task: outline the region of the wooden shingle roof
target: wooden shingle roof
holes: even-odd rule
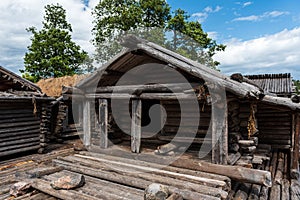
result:
[[[290,95],[292,92],[292,78],[290,73],[286,73],[284,74],[273,74],[253,75],[247,75],[246,77],[251,80],[267,92],[272,93],[279,95]]]

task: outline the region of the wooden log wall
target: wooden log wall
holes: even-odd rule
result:
[[[241,102],[240,105],[239,111],[240,127],[240,131],[239,131],[241,134],[243,139],[249,138],[248,137],[248,128],[247,130],[249,115],[250,117],[250,103],[248,102]]]
[[[271,147],[278,148],[290,148],[291,146],[292,121],[292,116],[290,112],[288,111],[276,109],[276,108],[262,104],[258,104],[256,116],[258,125],[259,133],[258,138],[259,136],[259,143],[262,144],[269,144],[273,146]]]
[[[196,146],[202,145],[205,141],[207,145],[211,145],[211,139],[204,140],[210,125],[211,117],[211,107],[204,103],[204,101],[199,102],[200,119],[196,119],[199,114],[194,108],[189,108],[190,103],[187,99],[184,106],[189,113],[181,113],[179,102],[176,100],[161,101],[153,100],[142,100],[142,126],[148,125],[151,121],[147,113],[149,107],[160,102],[161,106],[166,110],[167,117],[164,126],[161,131],[157,133],[150,130],[142,129],[141,138],[142,136],[142,144],[154,142],[155,143],[153,147],[157,148],[157,145],[170,142],[176,136],[181,121],[181,117],[185,117],[185,121],[182,125],[183,132],[175,142],[188,143],[194,142]],[[108,101],[108,136],[111,141],[115,139],[127,141],[130,139],[131,127],[132,105],[131,101],[127,100],[123,100],[113,100],[113,104],[111,104],[111,100]],[[95,135],[92,143],[99,147],[99,136]],[[191,127],[195,124],[195,119],[199,121],[199,126],[195,127]],[[195,139],[192,130],[194,129],[198,130]],[[161,119],[161,123],[163,123],[163,113],[159,116]]]
[[[194,136],[193,130],[195,129],[194,124],[196,119],[199,123],[197,130],[196,136],[193,142],[197,144],[202,144],[206,135],[207,135],[211,120],[211,106],[209,106],[202,101],[198,102],[200,114],[196,112],[198,111],[190,106],[190,101],[186,100],[183,105],[180,105],[178,101],[161,101],[161,105],[165,108],[167,116],[165,124],[163,128],[162,134],[159,135],[159,139],[163,139],[171,141],[177,133],[181,122],[181,117],[185,118],[185,122],[181,125],[183,134],[180,134],[180,140],[190,142]],[[184,110],[189,112],[187,113],[181,113],[181,107],[179,106],[185,106]],[[197,117],[201,117],[198,120]],[[208,144],[211,145],[211,143]]]
[[[36,150],[40,148],[40,120],[41,110],[39,106],[37,106],[37,112],[38,113],[34,114],[34,107],[31,101],[17,102],[1,102],[0,105],[0,157],[22,152],[30,150]]]

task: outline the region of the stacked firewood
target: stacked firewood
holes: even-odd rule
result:
[[[250,168],[254,167],[252,165],[253,157],[254,159],[254,154],[256,150],[258,143],[258,139],[257,137],[253,137],[246,140],[239,140],[238,142],[240,146],[241,158],[237,161],[236,165],[242,166]]]
[[[229,143],[229,147],[228,164],[232,165],[236,163],[239,159],[241,156],[240,151],[239,153],[240,148],[239,141],[241,138],[242,137],[239,131],[240,131],[240,122],[239,113],[240,105],[238,101],[232,101],[228,103],[228,119]]]
[[[68,106],[62,101],[59,101],[58,104],[58,111],[56,119],[56,122],[54,127],[54,131],[53,131],[56,136],[62,135],[60,134],[62,133],[64,126],[64,122],[66,118],[67,114],[67,110]]]
[[[258,137],[252,137],[248,138],[247,132],[242,128],[247,126],[247,121],[250,114],[241,115],[240,109],[240,103],[237,101],[232,101],[228,103],[228,112],[229,118],[228,116],[229,132],[229,147],[228,164],[233,165],[235,164],[241,166],[252,168],[252,162],[256,148],[258,144]]]
[[[40,133],[40,148],[38,151],[39,153],[43,153],[47,144],[48,141],[51,133],[50,129],[51,121],[51,107],[46,104],[43,104],[42,107],[41,116]]]

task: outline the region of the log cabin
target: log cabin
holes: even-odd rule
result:
[[[294,103],[291,99],[272,94],[254,81],[244,76],[227,76],[153,43],[133,36],[128,36],[123,40],[124,50],[90,76],[74,87],[64,91],[63,98],[73,98],[73,106],[78,110],[77,122],[83,130],[82,137],[84,145],[90,150],[103,153],[107,149],[126,146],[127,150],[122,149],[123,153],[117,153],[117,155],[140,154],[150,151],[158,155],[171,156],[183,151],[187,154],[196,150],[201,153],[191,154],[191,159],[199,159],[212,164],[194,168],[212,173],[227,175],[231,178],[242,181],[234,175],[239,170],[230,165],[261,169],[274,170],[271,177],[275,179],[276,170],[282,171],[285,177],[299,178],[299,149],[300,103]],[[259,181],[255,178],[249,182],[268,185],[272,180],[266,181],[266,176]],[[191,162],[181,160],[182,163],[174,161],[176,166],[187,167]],[[261,152],[267,152],[268,157],[262,156]],[[150,112],[155,108],[157,112]],[[222,166],[229,167],[223,170]],[[156,125],[151,127],[151,122]],[[282,164],[277,164],[278,159]],[[276,191],[271,194],[276,196]],[[270,165],[271,159],[274,163]]]
[[[39,153],[43,151],[46,144],[46,138],[49,134],[48,123],[48,115],[50,114],[47,109],[48,102],[54,99],[44,96],[39,87],[14,73],[0,66],[0,157],[21,153],[26,151],[39,150]]]
[[[185,199],[189,200],[208,199],[299,199],[300,189],[298,168],[299,140],[299,104],[287,99],[270,94],[249,79],[240,75],[226,76],[152,43],[131,36],[126,38],[123,43],[127,48],[91,76],[72,88],[67,88],[63,91],[65,99],[72,100],[74,118],[79,128],[83,128],[83,142],[90,151],[73,152],[67,149],[47,155],[35,155],[15,161],[7,162],[0,162],[1,175],[0,180],[0,198],[11,198],[7,185],[25,180],[23,176],[10,177],[11,172],[25,172],[26,178],[31,177],[30,185],[35,190],[17,198],[44,199],[117,199],[144,199],[145,191],[149,191],[149,186],[156,183],[168,190],[168,199]],[[51,185],[58,180],[75,175],[85,177],[85,186],[68,190],[55,190]],[[51,166],[38,168],[42,160],[52,160]],[[184,152],[179,158],[170,163],[168,159],[180,153]],[[16,166],[12,170],[7,166]],[[121,79],[128,74],[129,78]],[[25,167],[37,169],[29,170]],[[20,161],[26,164],[20,165]]]

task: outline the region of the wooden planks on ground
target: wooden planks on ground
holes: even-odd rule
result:
[[[172,193],[176,192],[181,194],[186,199],[226,199],[229,190],[228,185],[225,181],[212,179],[213,178],[205,178],[200,175],[191,175],[191,170],[187,170],[187,174],[183,173],[183,168],[180,172],[175,172],[175,169],[169,168],[164,169],[156,168],[159,166],[151,163],[147,166],[144,162],[132,160],[128,162],[124,162],[124,158],[119,160],[116,157],[112,159],[105,157],[100,158],[76,154],[77,155],[60,158],[53,161],[56,165],[61,166],[68,170],[75,172],[84,174],[128,186],[144,190],[149,185],[152,183],[159,183],[167,186]],[[211,177],[215,176],[221,179],[225,177],[211,174]]]

